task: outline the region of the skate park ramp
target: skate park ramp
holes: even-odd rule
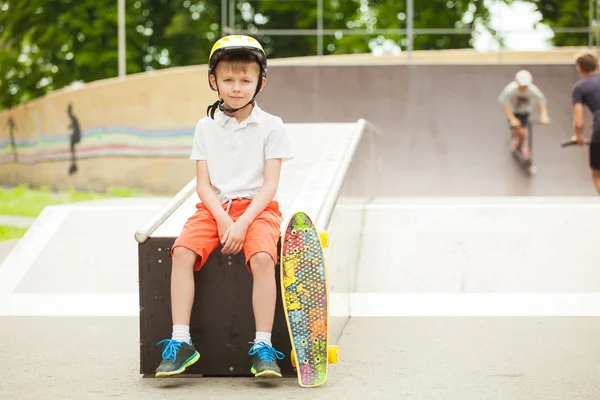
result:
[[[149,235],[177,236],[186,220],[194,211],[198,199],[194,179],[173,198],[109,200],[46,207],[26,234],[0,266],[0,316],[137,316],[139,311],[137,247],[132,235],[139,242],[145,241]],[[326,229],[334,209],[346,172],[362,139],[372,133],[368,121],[360,120],[353,123],[288,124],[287,128],[295,151],[295,159],[284,164],[278,197],[284,219],[299,209],[309,213],[319,229]],[[331,268],[330,273],[339,285],[344,285],[344,293],[348,292],[349,282],[343,265],[339,269]],[[347,296],[337,303],[335,314],[347,317]]]
[[[573,64],[445,65],[323,65],[316,63],[298,66],[275,66],[269,69],[269,84],[279,90],[261,92],[260,105],[289,122],[351,122],[363,117],[382,131],[376,146],[378,160],[383,167],[380,185],[371,195],[375,197],[426,196],[590,196],[595,194],[589,175],[586,149],[560,147],[560,143],[569,139],[572,133],[571,87],[579,79]],[[532,71],[534,82],[547,96],[551,125],[533,127],[533,159],[539,170],[532,180],[516,164],[508,151],[508,128],[503,112],[497,101],[499,93],[521,67]],[[586,131],[591,133],[591,115],[586,111]],[[531,119],[537,119],[537,109]]]
[[[411,398],[426,399],[595,399],[600,381],[597,364],[600,305],[597,267],[598,203],[589,179],[585,149],[561,149],[559,144],[570,136],[570,88],[576,79],[572,65],[527,65],[548,97],[552,125],[534,128],[534,157],[539,173],[530,177],[516,165],[508,152],[506,125],[495,97],[522,65],[400,66],[276,66],[269,70],[269,86],[278,88],[278,96],[268,90],[261,94],[260,107],[282,117],[287,124],[332,123],[320,127],[335,134],[339,122],[355,125],[362,118],[369,122],[369,133],[348,152],[338,152],[332,142],[295,141],[313,157],[327,147],[337,160],[328,168],[311,170],[314,175],[344,176],[319,196],[306,195],[305,200],[320,215],[323,202],[333,206],[327,224],[331,240],[327,263],[344,272],[332,280],[332,301],[336,304],[334,314],[349,316],[337,341],[341,349],[341,363],[332,367],[328,383],[314,396],[383,399]],[[46,306],[46,317],[27,311],[26,305],[3,314],[3,373],[15,378],[2,382],[0,393],[18,398],[51,397],[104,398],[108,396],[151,399],[173,394],[235,399],[242,391],[247,399],[261,399],[274,394],[295,400],[308,395],[291,379],[266,387],[245,379],[139,379],[138,329],[134,273],[126,276],[128,300],[109,301],[110,293],[94,302],[95,317],[85,317],[72,303],[85,300],[85,296],[65,298],[62,314]],[[155,218],[175,203],[161,199],[137,218],[135,227],[126,233],[133,249],[132,232],[150,226],[145,232],[152,235],[178,226],[195,201],[189,195],[168,221]],[[33,366],[16,373],[6,367],[22,361],[22,350],[12,344],[27,338]],[[82,230],[78,227],[52,248],[61,249],[77,246],[76,238]],[[289,214],[298,195],[282,190],[282,197]],[[83,357],[90,362],[76,370],[70,367]],[[287,175],[311,182],[305,171]],[[88,258],[89,264],[103,261],[101,257]],[[0,268],[2,279],[8,269],[4,263]],[[26,381],[31,394],[21,394]],[[76,278],[64,273],[65,283]],[[313,138],[327,135],[318,129]],[[24,376],[35,373],[35,383]],[[329,156],[319,160],[328,166]],[[53,265],[64,256],[56,254]]]
[[[47,207],[13,251],[0,266],[0,316],[6,327],[2,349],[7,365],[14,365],[22,355],[21,351],[7,344],[19,337],[23,331],[33,347],[35,367],[31,368],[37,378],[35,385],[29,385],[29,396],[64,397],[66,393],[82,398],[101,398],[108,394],[138,398],[161,397],[161,382],[139,379],[139,315],[136,245],[131,234],[140,242],[150,235],[176,235],[197,201],[192,180],[174,199],[150,199],[144,204],[112,202]],[[355,159],[372,161],[362,153],[369,153],[371,138],[378,133],[367,121],[360,120],[353,123],[287,124],[297,158],[284,166],[279,197],[284,218],[297,210],[308,211],[320,229],[326,228],[334,217],[338,198],[347,177],[356,167]],[[341,262],[330,263],[329,271],[332,293],[332,339],[337,343],[349,318],[348,310],[351,273],[356,269]],[[193,383],[212,384],[216,398],[227,398],[250,382],[244,379],[205,379]],[[358,242],[359,229],[350,229],[332,239],[332,248],[342,255],[345,241]],[[24,377],[2,384],[0,394],[20,398]],[[302,398],[295,381],[287,379],[280,383],[294,398]],[[77,370],[68,367],[77,362],[80,356],[92,361]],[[63,382],[82,382],[79,390]],[[367,170],[360,170],[357,175],[368,181]],[[264,397],[265,391],[245,396],[249,398]],[[125,336],[121,341],[114,335]],[[43,372],[50,368],[52,373]]]

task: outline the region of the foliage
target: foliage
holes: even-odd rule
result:
[[[77,82],[86,82],[118,76],[118,0],[0,0],[0,108],[11,107]],[[221,0],[126,0],[127,74],[169,67],[206,63],[210,48],[221,33]],[[406,35],[393,33],[362,35],[352,34],[357,31],[407,29],[406,0],[323,0],[323,28],[328,32],[323,38],[323,54],[367,53],[377,48],[386,51],[406,50],[408,43]],[[445,32],[414,36],[414,50],[442,49],[471,47],[473,41],[470,32],[477,23],[490,30],[490,13],[484,0],[414,0],[414,29],[464,29],[465,33],[456,34]],[[317,0],[235,0],[235,28],[255,33],[259,29],[318,29]],[[543,22],[553,27],[578,26],[585,27],[588,23],[588,0],[528,0],[536,5],[543,16]],[[258,35],[270,58],[317,55],[317,36]],[[554,45],[587,45],[587,34],[559,34],[554,37]],[[516,0],[500,0],[510,4]]]
[[[538,11],[542,14],[542,18],[541,22],[553,29],[560,28],[587,28],[589,25],[589,0],[529,0],[528,2],[535,4]],[[553,46],[588,46],[588,33],[561,33],[559,32],[554,34],[552,41]],[[596,0],[592,1],[596,4]]]
[[[0,103],[2,107],[10,107],[77,82],[86,82],[118,76],[118,21],[117,0],[0,0]],[[153,70],[170,66],[204,62],[211,45],[218,35],[219,26],[213,22],[217,13],[216,1],[198,2],[194,4],[188,0],[126,0],[126,65],[127,73]]]
[[[371,51],[374,45],[393,44],[406,50],[408,41],[405,34],[368,35],[344,34],[336,30],[361,30],[372,31],[376,29],[395,30],[406,29],[407,15],[406,0],[323,0],[323,29],[335,31],[323,38],[323,54],[367,53]],[[464,0],[443,1],[437,0],[414,0],[414,29],[430,28],[465,29],[467,34],[416,35],[414,39],[414,49],[442,49],[471,47],[471,37],[469,30],[473,28],[474,22],[479,21],[489,29],[489,13],[482,1]],[[318,18],[316,0],[277,1],[269,0],[257,0],[239,3],[235,29],[245,29],[252,33],[260,29],[317,29]],[[265,36],[261,37],[270,55],[274,57],[283,57],[317,54],[317,37],[313,36]]]

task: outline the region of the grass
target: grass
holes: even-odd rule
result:
[[[0,215],[10,215],[30,217],[37,217],[46,206],[83,201],[117,197],[121,198],[128,197],[143,197],[149,195],[136,189],[126,188],[110,188],[104,193],[100,193],[89,191],[79,191],[73,190],[62,192],[53,192],[46,187],[34,188],[30,188],[26,185],[20,185],[14,188],[6,189],[0,188]]]
[[[4,241],[21,238],[25,233],[27,230],[27,228],[21,228],[17,227],[0,225],[0,241]]]
[[[30,217],[37,217],[46,206],[83,201],[110,198],[143,197],[151,195],[136,189],[117,187],[108,189],[105,193],[101,193],[90,191],[79,191],[73,190],[62,192],[54,192],[46,187],[31,188],[26,185],[20,185],[16,187],[7,189],[0,188],[0,215],[8,215]],[[20,238],[24,235],[27,229],[17,227],[0,225],[0,241],[3,241]]]

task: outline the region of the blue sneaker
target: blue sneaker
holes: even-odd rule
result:
[[[277,359],[281,360],[284,358],[284,354],[276,350],[269,344],[262,342],[253,343],[253,345],[247,354],[252,356],[253,365],[251,371],[256,377],[271,378],[282,377],[280,369],[277,363]]]
[[[162,355],[162,360],[156,371],[155,377],[166,377],[183,373],[187,368],[197,362],[200,358],[200,354],[195,349],[191,341],[189,344],[169,339],[166,339],[159,342],[157,345],[164,344]]]

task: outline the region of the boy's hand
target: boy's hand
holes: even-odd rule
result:
[[[229,227],[222,239],[223,246],[222,253],[227,254],[236,254],[240,252],[243,248],[244,241],[248,227],[248,225],[242,221],[238,220]]]
[[[577,143],[577,144],[581,146],[585,145],[585,140],[583,136],[584,135],[578,135],[576,134],[573,138]]]
[[[218,234],[220,241],[223,246],[224,242],[223,238],[225,234],[234,223],[234,222],[229,215],[224,215],[221,219],[217,220],[218,230]]]
[[[548,124],[549,122],[549,118],[547,114],[542,114],[540,117],[540,123],[543,124]]]
[[[510,121],[511,128],[512,127],[519,127],[521,125],[520,120],[516,118],[512,118]]]

